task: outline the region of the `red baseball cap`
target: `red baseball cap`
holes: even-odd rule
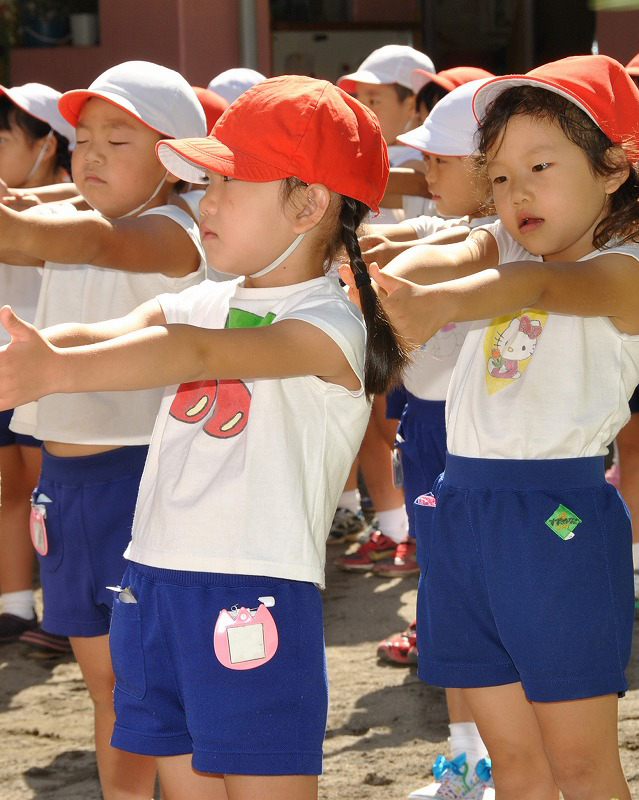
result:
[[[635,76],[639,76],[639,54],[636,54],[626,66],[626,70],[628,71],[630,75]]]
[[[156,149],[159,159],[172,174],[191,183],[203,183],[202,168],[240,180],[263,182],[295,177],[306,183],[321,183],[331,190],[362,202],[376,212],[385,190],[389,171],[387,151],[376,116],[360,102],[329,82],[301,76],[284,75],[260,82],[241,95],[223,114],[208,137],[159,141]]]
[[[192,86],[195,93],[204,111],[206,119],[206,130],[209,134],[219,118],[229,105],[228,101],[213,91],[202,87]]]
[[[639,90],[625,68],[617,60],[605,55],[586,55],[569,57],[540,66],[523,75],[509,75],[493,79],[478,89],[473,100],[473,109],[478,121],[482,118],[489,104],[503,91],[514,86],[528,85],[540,87],[564,97],[579,107],[589,116],[614,144],[631,141],[634,149],[639,149]]]
[[[449,92],[462,85],[472,81],[494,77],[493,73],[483,69],[471,66],[461,66],[438,72],[434,74],[421,69],[414,69],[411,76],[411,88],[416,95],[427,83],[435,83]]]

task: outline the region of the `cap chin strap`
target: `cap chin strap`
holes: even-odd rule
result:
[[[27,175],[23,180],[23,185],[28,182],[31,178],[36,172],[40,165],[44,156],[46,146],[49,140],[53,135],[53,130],[51,129],[48,133],[44,141],[40,151],[37,157],[35,162]]]
[[[250,274],[250,278],[257,278],[267,274],[280,265],[284,260],[290,256],[299,245],[306,234],[301,232],[292,243],[279,257],[264,268],[258,271]]]
[[[125,218],[132,216],[140,211],[146,207],[158,194],[162,188],[169,174],[167,171],[158,185],[154,191],[148,199],[136,208],[129,212],[118,217],[116,217],[120,219]]]

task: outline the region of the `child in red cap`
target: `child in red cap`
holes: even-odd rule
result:
[[[327,711],[327,687],[319,590],[324,581],[325,542],[338,497],[369,418],[368,397],[399,378],[405,356],[379,306],[355,236],[361,218],[379,203],[388,175],[387,153],[376,119],[363,105],[329,83],[291,75],[260,83],[229,106],[208,138],[161,141],[157,153],[165,168],[183,180],[208,184],[200,206],[202,244],[211,263],[237,279],[223,283],[206,282],[179,295],[162,295],[120,320],[78,327],[94,344],[59,349],[5,308],[1,313],[14,341],[0,353],[2,404],[29,400],[44,393],[168,386],[157,421],[137,503],[127,570],[117,590],[110,637],[116,679],[114,747],[156,757],[163,789],[171,797],[273,797],[300,800],[316,797]],[[350,257],[366,324],[334,278],[326,277],[324,268],[343,245]]]
[[[422,569],[418,600],[419,676],[429,684],[463,688],[489,752],[497,797],[530,800],[593,798],[631,800],[617,747],[617,702],[628,686],[623,672],[630,656],[633,610],[631,532],[627,512],[615,488],[605,482],[603,456],[610,441],[628,418],[628,399],[639,381],[639,177],[639,92],[622,65],[604,55],[566,58],[521,75],[498,78],[479,88],[473,104],[481,123],[481,146],[499,222],[473,232],[465,243],[416,248],[392,261],[384,272],[372,271],[383,292],[383,304],[399,331],[416,342],[427,341],[445,321],[481,320],[467,336],[452,376],[446,412],[448,454],[444,474],[416,500],[418,557]]]

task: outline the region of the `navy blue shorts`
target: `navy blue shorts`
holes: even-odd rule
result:
[[[388,419],[400,419],[407,401],[406,397],[407,393],[404,387],[400,384],[396,389],[392,390],[386,394],[386,406],[385,417]]]
[[[111,653],[116,680],[114,696],[116,719],[111,746],[130,752],[159,757],[192,753],[192,767],[201,772],[256,775],[320,774],[322,769],[322,745],[326,726],[328,695],[320,592],[313,584],[266,577],[175,571],[130,563],[122,581],[138,602],[114,602],[110,638]],[[276,652],[269,661],[248,669],[231,669],[219,661],[213,646],[214,628],[220,611],[236,607],[257,608],[259,596],[274,597],[275,604],[270,610],[280,637]]]
[[[639,387],[637,387],[629,400],[629,408],[632,413],[637,413],[639,410]]]
[[[444,469],[446,453],[445,401],[431,401],[418,398],[406,391],[407,401],[398,429],[397,443],[401,453],[405,501],[409,524],[409,534],[415,537],[415,510],[414,501],[416,497],[431,490],[435,481]]]
[[[127,563],[122,554],[129,543],[137,493],[147,451],[147,446],[127,446],[92,456],[63,458],[53,456],[44,449],[40,480],[33,496],[35,502],[45,507],[48,550],[45,556],[38,555],[44,605],[42,628],[51,633],[70,636],[92,637],[108,633],[113,595],[105,586],[119,584]]]
[[[630,520],[624,504],[614,487],[605,482],[603,458],[591,458],[530,461],[475,459],[448,455],[444,474],[435,486],[436,507],[428,497],[417,499],[417,555],[421,570],[418,598],[419,677],[426,683],[447,687],[479,687],[521,682],[529,700],[538,702],[566,701],[623,692],[627,687],[624,671],[630,656],[634,606]]]
[[[40,447],[43,442],[28,435],[13,432],[9,427],[14,412],[13,408],[5,411],[0,411],[0,447],[14,445],[18,445],[36,447]]]

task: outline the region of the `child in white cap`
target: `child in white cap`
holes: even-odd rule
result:
[[[238,68],[229,69],[219,74],[210,81],[207,88],[224,98],[229,104],[233,102],[248,89],[260,82],[266,80],[266,77],[257,71],[249,68]]]
[[[29,498],[40,469],[40,442],[30,436],[17,434],[9,429],[12,411],[5,411],[0,416],[0,480],[2,488],[2,499],[0,515],[0,590],[2,594],[2,612],[0,616],[0,643],[13,641],[26,631],[34,629],[36,625],[32,580],[34,555],[29,536]],[[59,92],[38,82],[24,85],[10,88],[0,86],[0,182],[11,187],[29,189],[70,180],[70,149],[75,139],[75,132],[58,111]],[[40,272],[2,264],[0,268],[0,296],[29,321],[33,321],[41,282]],[[68,650],[68,641],[62,640],[56,645],[62,650]],[[0,342],[5,343],[9,340],[0,334]]]
[[[369,417],[368,397],[398,379],[407,353],[384,319],[358,247],[356,231],[364,215],[377,207],[388,177],[388,158],[377,120],[368,109],[330,83],[299,76],[284,76],[257,84],[228,108],[209,137],[160,142],[157,152],[164,166],[187,181],[208,183],[200,208],[202,243],[210,259],[237,279],[226,283],[205,282],[177,295],[161,295],[120,320],[74,328],[89,346],[53,348],[49,330],[42,335],[3,308],[2,318],[12,331],[13,343],[0,353],[1,396],[5,402],[16,388],[23,399],[86,388],[103,390],[168,385],[155,428],[136,509],[128,566],[112,609],[111,646],[116,669],[114,746],[155,756],[166,797],[301,800],[317,799],[327,708],[327,689],[320,593],[324,580],[325,542],[336,501]],[[363,309],[363,319],[325,268],[342,246],[347,249]],[[29,349],[29,379],[17,365]]]
[[[155,145],[160,138],[205,134],[205,115],[191,87],[178,73],[150,62],[125,62],[102,73],[87,90],[67,91],[60,99],[60,112],[76,130],[77,141],[72,160],[73,176],[79,190],[95,211],[82,212],[65,205],[63,215],[44,217],[36,211],[17,213],[0,205],[1,260],[43,268],[43,279],[34,324],[48,328],[53,343],[63,348],[84,341],[82,326],[59,326],[71,320],[86,323],[124,314],[160,292],[173,293],[202,281],[206,269],[196,222],[174,190],[177,179],[167,173],[155,156]],[[152,760],[122,753],[109,745],[114,717],[112,702],[113,676],[107,642],[113,593],[105,587],[119,583],[125,564],[122,555],[128,539],[138,485],[162,391],[59,395],[16,409],[11,428],[44,441],[41,477],[32,497],[31,536],[39,557],[44,603],[43,630],[55,634],[68,635],[94,704],[97,760],[104,796],[147,799],[152,795],[155,768]],[[91,337],[100,339],[99,325]]]
[[[403,166],[420,169],[421,165],[414,158],[414,151],[397,141],[398,135],[407,131],[414,123],[416,110],[414,93],[411,81],[412,74],[417,68],[430,73],[436,72],[432,60],[425,54],[407,45],[389,44],[375,50],[365,59],[357,70],[338,79],[337,85],[355,96],[375,113],[379,120],[384,138],[389,149],[389,160],[391,168]],[[387,208],[375,219],[379,223],[394,223],[399,216]]]

